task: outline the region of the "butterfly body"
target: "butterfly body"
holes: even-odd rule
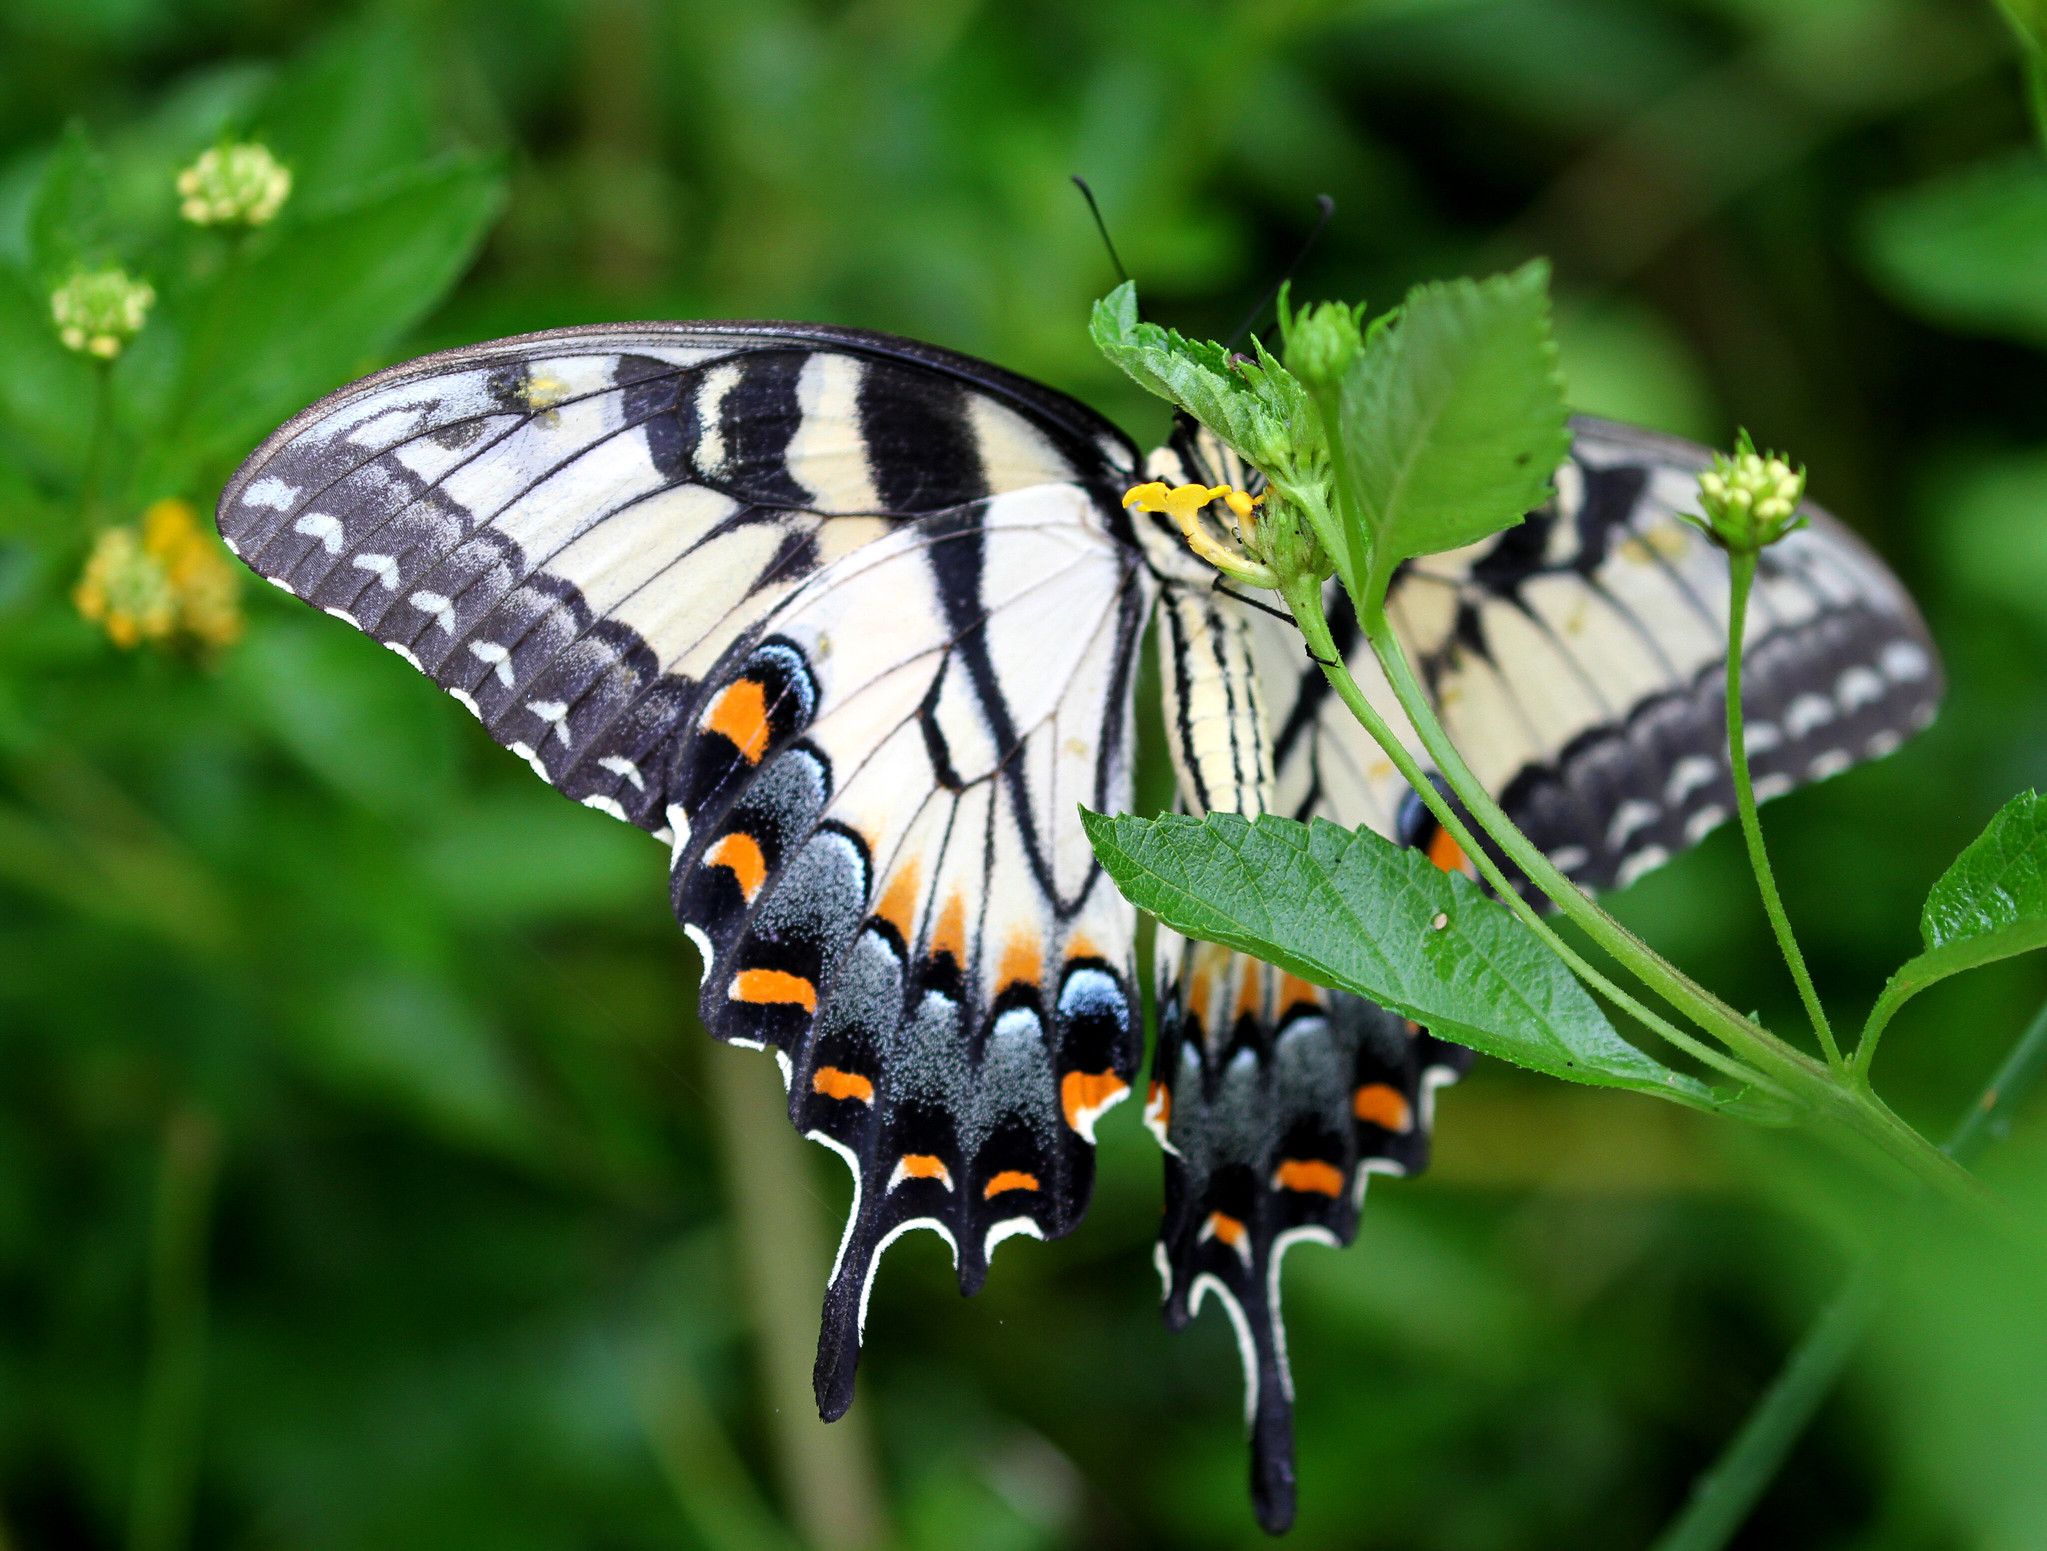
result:
[[[1138,648],[1154,620],[1181,806],[1319,817],[1430,844],[1411,792],[1333,697],[1291,626],[1219,592],[1164,517],[1126,513],[1120,497],[1139,477],[1246,483],[1227,450],[1186,428],[1147,464],[1111,424],[1066,396],[987,364],[910,341],[817,325],[722,322],[562,329],[424,357],[331,394],[257,448],[221,497],[221,534],[259,574],[381,641],[443,686],[547,782],[669,845],[673,908],[705,962],[699,1009],[714,1036],[776,1054],[795,1127],[848,1162],[856,1192],[825,1298],[816,1390],[828,1418],[850,1404],[861,1327],[880,1255],[902,1232],[928,1227],[951,1244],[963,1291],[976,1291],[1003,1239],[1066,1234],[1086,1209],[1096,1121],[1134,1091],[1141,1055],[1132,912],[1092,858],[1077,813],[1130,807]],[[1591,887],[1625,881],[1703,834],[1731,808],[1713,663],[1725,630],[1725,561],[1676,516],[1701,453],[1683,444],[1586,421],[1551,508],[1499,538],[1405,568],[1387,606],[1466,756],[1560,867]],[[1279,1263],[1294,1242],[1348,1243],[1370,1171],[1410,1172],[1425,1163],[1432,1095],[1469,1057],[1380,1009],[1222,950],[1161,935],[1162,1015],[1146,1119],[1167,1149],[1167,1214],[1158,1253],[1172,1323],[1219,1298],[1243,1346],[1260,1520],[1277,1529],[1292,1517],[1291,1386],[1279,1313]],[[1825,520],[1767,556],[1746,661],[1775,743],[1757,751],[1758,788],[1791,785],[1885,751],[1933,713],[1938,661],[1904,592],[1846,531]],[[1391,697],[1332,587],[1331,615],[1365,692],[1391,711]]]

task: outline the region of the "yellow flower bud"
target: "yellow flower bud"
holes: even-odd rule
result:
[[[51,294],[51,315],[65,347],[110,360],[119,354],[126,342],[141,330],[156,299],[153,287],[116,266],[92,273],[77,273]]]
[[[1804,522],[1797,510],[1804,493],[1805,473],[1777,454],[1758,455],[1744,430],[1732,459],[1715,454],[1714,467],[1698,475],[1698,493],[1704,519],[1692,518],[1717,543],[1730,551],[1753,552],[1775,542]]]
[[[261,143],[242,143],[210,148],[179,174],[176,184],[182,218],[199,225],[245,224],[253,227],[265,224],[278,213],[291,192],[293,176]]]

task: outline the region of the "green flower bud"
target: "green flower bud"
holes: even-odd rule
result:
[[[1758,454],[1746,431],[1742,431],[1732,459],[1715,454],[1714,467],[1698,476],[1699,499],[1705,518],[1689,518],[1722,547],[1731,551],[1753,552],[1770,545],[1806,522],[1799,509],[1807,478],[1803,467],[1794,471],[1780,454]]]
[[[1362,304],[1355,308],[1339,302],[1326,302],[1302,310],[1285,320],[1284,364],[1314,395],[1336,390],[1362,349]]]
[[[290,194],[293,176],[260,142],[227,145],[207,150],[178,176],[176,188],[181,200],[180,213],[185,220],[201,225],[244,223],[252,227],[265,224],[275,216]]]
[[[94,273],[75,275],[51,295],[51,311],[64,346],[109,360],[118,355],[127,341],[140,331],[156,298],[149,283],[134,278],[117,266]]]

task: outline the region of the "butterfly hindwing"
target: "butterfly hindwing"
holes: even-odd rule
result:
[[[953,1244],[963,1289],[974,1290],[1002,1237],[1069,1232],[1086,1207],[1095,1117],[1129,1091],[1138,1058],[1130,913],[1091,857],[1077,811],[1128,807],[1134,655],[1152,592],[1115,502],[1136,461],[1121,435],[1073,400],[984,364],[885,336],[799,325],[635,325],[559,331],[425,357],[342,390],[290,422],[253,455],[222,496],[222,536],[261,575],[379,639],[435,678],[553,785],[670,843],[675,911],[705,959],[701,1012],[714,1035],[774,1050],[788,1079],[791,1121],[852,1167],[857,1196],[827,1294],[817,1379],[821,1409],[836,1416],[850,1399],[862,1317],[880,1252],[910,1226],[935,1227]]]
[[[827,1301],[818,1390],[828,1416],[843,1410],[875,1262],[886,1243],[913,1226],[936,1229],[953,1245],[963,1288],[978,1288],[994,1245],[1014,1233],[1051,1238],[1075,1226],[1089,1191],[1093,1118],[1128,1090],[1140,1048],[1130,982],[1131,915],[1089,852],[1076,810],[1129,804],[1127,687],[1149,595],[1134,554],[1102,531],[1084,491],[1040,485],[907,525],[816,578],[765,619],[761,640],[713,681],[676,765],[694,801],[676,810],[675,910],[707,957],[702,1014],[718,1037],[773,1048],[786,1063],[793,1123],[842,1155],[855,1173],[856,1197]]]

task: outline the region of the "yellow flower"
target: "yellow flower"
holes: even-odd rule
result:
[[[101,532],[72,598],[83,617],[103,626],[111,640],[126,650],[145,640],[164,642],[175,638],[200,647],[224,647],[239,639],[245,625],[238,605],[239,577],[216,545],[203,533],[188,502],[170,499],[156,501],[144,512],[140,528],[120,526]]]
[[[176,608],[169,578],[162,564],[145,550],[136,529],[122,525],[101,532],[73,594],[74,603],[85,619],[102,625],[115,644],[127,650],[143,639],[163,639],[175,626]]]
[[[1276,585],[1268,568],[1256,557],[1258,538],[1252,511],[1266,499],[1264,491],[1255,497],[1227,485],[1209,487],[1193,484],[1170,487],[1160,480],[1130,488],[1123,497],[1123,507],[1166,514],[1178,525],[1194,553],[1224,572],[1263,587]],[[1238,520],[1237,536],[1247,552],[1235,553],[1217,541],[1200,526],[1199,515],[1203,508],[1217,499],[1223,502]]]

